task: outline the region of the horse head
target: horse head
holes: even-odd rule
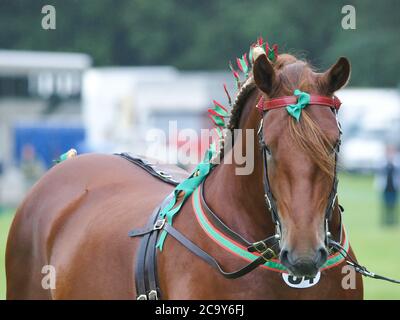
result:
[[[300,276],[314,276],[327,260],[328,254],[326,242],[326,209],[330,204],[330,195],[336,175],[336,146],[340,141],[340,129],[337,122],[336,111],[311,102],[301,112],[300,118],[291,117],[285,108],[276,108],[263,113],[261,130],[260,134],[264,143],[266,152],[266,168],[270,191],[273,196],[280,228],[280,260],[292,274]],[[262,93],[262,98],[267,101],[286,96],[292,96],[295,89],[320,97],[332,97],[336,91],[347,84],[350,74],[350,65],[348,60],[342,57],[324,73],[317,73],[308,63],[288,54],[279,55],[275,61],[271,62],[264,53],[256,51],[253,69],[253,76],[257,87]]]

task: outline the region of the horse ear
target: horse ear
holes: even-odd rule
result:
[[[348,59],[344,57],[340,57],[336,63],[328,70],[323,74],[323,81],[327,88],[328,93],[331,94],[345,86],[348,82],[350,78],[351,68],[350,63]]]
[[[253,67],[253,76],[256,84],[258,88],[268,95],[271,93],[272,89],[275,79],[275,72],[273,67],[267,57],[264,51],[260,48],[256,48],[253,52],[253,54],[255,59]],[[256,49],[260,49],[259,53]]]

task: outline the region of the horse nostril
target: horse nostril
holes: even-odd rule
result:
[[[289,250],[285,249],[282,249],[280,255],[280,260],[283,265],[288,266],[292,264],[289,261]]]
[[[328,252],[325,247],[321,247],[317,250],[316,255],[314,261],[318,269],[319,268],[327,261],[328,256]]]

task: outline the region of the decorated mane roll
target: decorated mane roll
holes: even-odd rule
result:
[[[234,68],[231,62],[228,63],[234,77],[238,90],[235,101],[233,104],[229,93],[224,83],[224,90],[227,96],[229,106],[231,107],[231,113],[224,105],[213,99],[213,107],[208,109],[209,117],[213,123],[215,134],[202,162],[197,165],[190,177],[176,186],[172,199],[162,210],[159,215],[159,219],[166,219],[168,223],[172,225],[174,216],[179,213],[181,207],[186,200],[202,182],[216,164],[214,161],[220,153],[224,144],[224,130],[231,129],[226,122],[226,118],[232,121],[233,116],[232,112],[238,109],[237,107],[243,94],[254,82],[250,73],[251,69],[256,58],[262,54],[266,54],[268,58],[271,62],[275,62],[278,55],[277,45],[270,46],[260,36],[256,42],[250,46],[249,56],[246,52],[239,58],[236,59],[238,70]],[[157,247],[161,252],[167,233],[163,230],[157,243]],[[240,71],[244,76],[244,80],[240,81]]]
[[[238,103],[238,99],[246,88],[246,86],[252,84],[253,82],[251,71],[254,62],[260,55],[265,54],[269,60],[273,63],[275,62],[278,56],[278,46],[275,44],[271,46],[261,37],[258,37],[256,42],[251,45],[248,54],[244,53],[240,58],[236,58],[237,70],[233,66],[232,62],[229,62],[229,66],[235,81],[238,91],[236,94],[236,100],[232,105],[232,100],[227,88],[226,84],[224,84],[224,90],[227,96],[228,104],[233,111]],[[215,128],[216,135],[214,135],[213,143],[215,144],[217,152],[219,152],[223,146],[223,142],[224,136],[223,131],[229,129],[233,129],[226,123],[226,119],[232,120],[233,114],[228,112],[228,109],[219,102],[213,100],[214,108],[208,108],[209,116]],[[244,80],[241,81],[240,73],[244,75]]]

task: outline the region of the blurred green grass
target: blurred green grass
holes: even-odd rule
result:
[[[345,207],[344,220],[351,244],[356,255],[359,263],[365,266],[371,271],[381,275],[393,278],[400,278],[400,251],[398,246],[400,243],[400,226],[390,227],[382,227],[380,219],[381,209],[380,194],[374,189],[373,178],[369,176],[362,176],[345,174],[341,174],[339,185],[339,197],[340,203]],[[393,284],[379,280],[364,278],[364,293],[366,299],[400,299],[400,285]]]
[[[380,196],[373,187],[373,177],[342,174],[340,176],[339,190],[340,202],[345,207],[344,220],[351,243],[360,263],[368,267],[369,270],[388,277],[396,278],[400,278],[400,251],[398,246],[400,243],[400,226],[392,227],[382,227],[380,224]],[[393,284],[377,280],[364,278],[365,296],[366,299],[400,299],[400,285]],[[8,230],[12,220],[13,212],[11,211],[0,214],[0,299],[5,299],[5,278],[4,255]]]
[[[5,268],[5,254],[6,244],[8,233],[9,228],[11,224],[14,212],[13,210],[7,210],[0,213],[0,300],[5,299],[6,293],[6,289]]]

